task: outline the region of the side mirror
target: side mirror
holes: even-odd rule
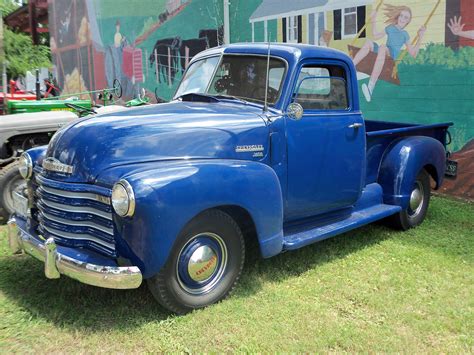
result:
[[[294,103],[289,104],[287,111],[287,113],[288,117],[295,120],[299,120],[302,118],[303,114],[303,107],[298,103],[292,102]]]

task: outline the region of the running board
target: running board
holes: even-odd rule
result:
[[[347,218],[328,225],[312,228],[307,225],[302,226],[299,230],[294,230],[297,228],[292,228],[292,231],[284,234],[283,247],[284,250],[293,250],[331,237],[373,222],[401,211],[401,206],[396,206],[383,204],[379,204],[352,213],[350,217]]]

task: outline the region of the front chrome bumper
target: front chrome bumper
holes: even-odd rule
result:
[[[99,265],[88,263],[63,254],[59,251],[54,239],[50,238],[43,242],[29,233],[18,224],[14,217],[8,221],[8,234],[10,250],[14,253],[24,251],[37,259],[45,263],[45,276],[50,279],[57,279],[62,274],[86,284],[101,287],[115,289],[131,289],[138,288],[142,282],[142,275],[140,269],[135,266],[128,266],[124,267]]]

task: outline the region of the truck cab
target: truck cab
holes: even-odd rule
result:
[[[270,44],[236,44],[203,51],[191,61],[172,101],[78,120],[57,132],[48,146],[29,150],[22,157],[21,171],[28,184],[28,196],[16,195],[17,207],[9,223],[9,238],[13,251],[24,250],[44,262],[46,277],[55,278],[65,275],[91,285],[112,288],[137,288],[145,279],[157,302],[178,314],[215,303],[231,293],[241,273],[246,254],[253,245],[266,258],[322,240],[381,219],[400,229],[416,227],[426,217],[432,179],[436,189],[442,184],[446,162],[446,139],[449,123],[430,125],[404,124],[364,120],[360,111],[356,71],[350,58],[340,51],[308,45]]]

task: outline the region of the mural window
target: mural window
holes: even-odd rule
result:
[[[344,10],[343,23],[343,32],[344,36],[356,35],[357,31],[357,14],[356,7],[351,7],[349,8],[345,8]]]
[[[364,25],[366,21],[366,6],[361,6],[357,7],[351,7],[339,9],[333,11],[334,20],[333,25],[334,23],[333,33],[334,31],[334,40],[339,40],[345,38],[349,38],[353,37],[361,30]],[[366,37],[366,32],[364,29],[361,33],[359,37],[362,38]]]
[[[298,78],[298,83],[294,97],[294,102],[298,103],[302,106],[304,110],[344,110],[348,108],[348,102],[346,78],[345,72],[342,67],[334,66],[320,67],[322,66],[306,66],[302,68]]]
[[[297,43],[298,41],[298,17],[296,16],[291,16],[287,18],[287,24],[288,22],[287,29],[287,42],[292,43]]]

